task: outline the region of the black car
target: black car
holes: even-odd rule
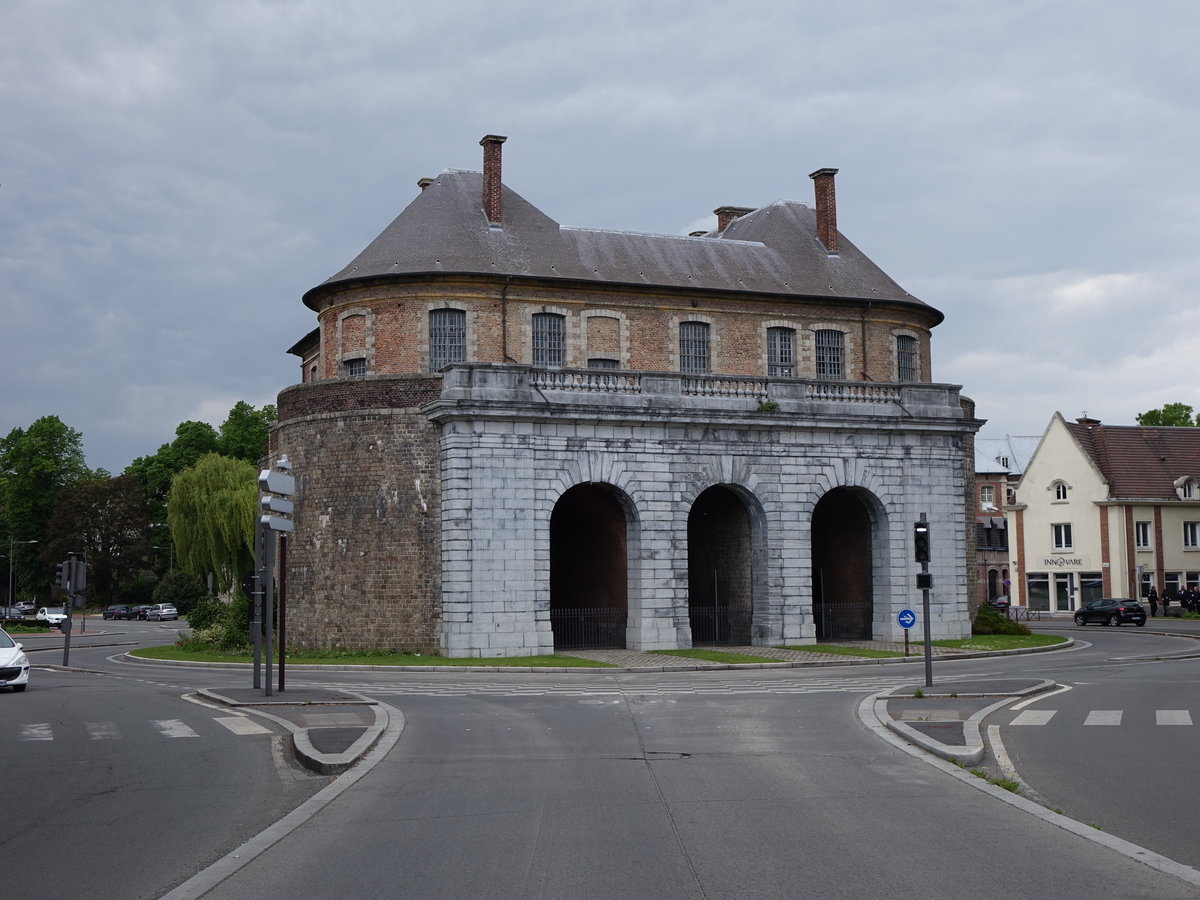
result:
[[[104,609],[102,616],[103,620],[125,618],[129,608],[124,605],[111,605]]]
[[[1077,611],[1074,617],[1076,625],[1081,626],[1094,622],[1116,626],[1129,621],[1141,627],[1146,624],[1146,612],[1138,601],[1114,598],[1105,598],[1093,601]]]

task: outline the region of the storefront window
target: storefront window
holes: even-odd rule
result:
[[[1027,605],[1030,610],[1049,611],[1049,575],[1045,573],[1028,573],[1027,578]]]

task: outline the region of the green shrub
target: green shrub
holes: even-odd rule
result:
[[[130,605],[148,605],[154,602],[152,598],[159,580],[151,575],[141,574],[134,580],[120,584],[116,590],[114,602]]]
[[[201,597],[205,596],[206,592],[199,578],[181,570],[173,570],[165,575],[153,592],[152,603],[172,603],[181,615],[188,615]]]
[[[1006,634],[1011,635],[1027,635],[1031,633],[1029,627],[1021,623],[1010,619],[984,602],[979,608],[973,622],[972,633],[976,635]]]
[[[222,623],[227,605],[218,598],[212,595],[206,595],[198,600],[187,614],[188,623],[195,632],[203,631]]]

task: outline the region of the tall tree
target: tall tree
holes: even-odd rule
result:
[[[1193,415],[1193,407],[1179,402],[1165,405],[1161,408],[1147,411],[1136,416],[1138,424],[1144,426],[1195,426],[1200,425],[1200,421]]]
[[[167,517],[175,544],[179,567],[201,577],[213,572],[217,591],[225,592],[252,567],[254,559],[254,523],[258,505],[257,470],[252,463],[209,453],[174,478],[168,498]]]
[[[194,465],[206,454],[218,452],[220,443],[217,431],[207,423],[195,421],[186,421],[177,426],[175,439],[171,443],[161,445],[155,454],[135,459],[126,469],[126,473],[136,476],[144,486],[154,521],[163,521],[166,516],[166,502],[173,478],[180,472]]]
[[[97,601],[112,603],[119,583],[131,579],[141,569],[150,550],[147,534],[150,521],[148,505],[141,484],[130,474],[113,478],[93,478],[67,487],[60,494],[50,523],[49,538],[41,548],[41,559],[48,569],[72,553],[83,553],[89,568],[88,596]]]
[[[40,591],[48,585],[53,575],[39,566],[37,548],[28,542],[46,542],[48,525],[60,492],[67,486],[89,477],[83,453],[81,433],[67,426],[57,416],[44,416],[32,423],[28,429],[14,428],[0,443],[0,497],[3,531],[0,535],[5,545],[15,541],[13,568],[18,587]]]
[[[270,425],[275,421],[276,413],[275,407],[269,404],[259,409],[243,401],[237,401],[219,430],[219,452],[226,456],[247,461],[256,464],[265,454]]]

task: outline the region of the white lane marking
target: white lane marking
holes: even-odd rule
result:
[[[1056,714],[1057,710],[1024,710],[1012,721],[1012,725],[1028,726],[1044,725],[1048,723],[1052,717]]]
[[[173,738],[199,737],[198,733],[193,730],[181,720],[175,719],[171,720],[151,720],[152,724],[157,728],[164,737]]]
[[[217,717],[212,719],[236,734],[242,735],[257,734],[270,734],[271,730],[244,716]]]
[[[90,740],[103,740],[120,739],[121,734],[115,722],[94,723],[88,722],[85,726],[89,734]]]
[[[25,741],[49,741],[53,740],[53,733],[50,723],[38,723],[21,725],[19,733],[18,740]]]
[[[1156,725],[1184,725],[1189,726],[1193,724],[1190,711],[1186,710],[1156,710]]]
[[[1039,694],[1014,704],[1011,708],[1014,710],[1020,710],[1032,704],[1072,689],[1071,685],[1063,685],[1054,690],[1045,693]]]
[[[1119,726],[1122,722],[1123,710],[1092,710],[1088,714],[1084,722],[1085,726],[1095,725],[1106,726],[1104,725]]]

